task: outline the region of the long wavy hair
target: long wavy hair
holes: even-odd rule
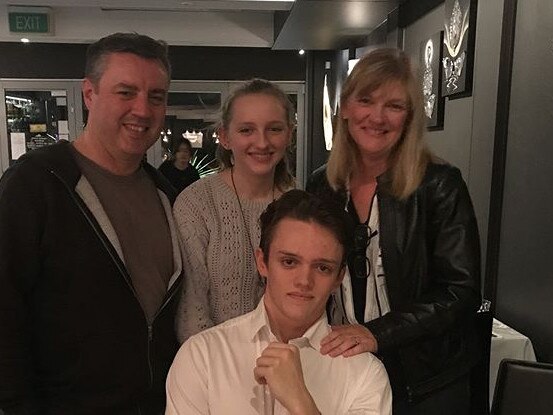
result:
[[[275,98],[281,104],[285,111],[288,126],[292,131],[295,126],[295,111],[293,106],[287,95],[281,88],[267,80],[259,79],[252,79],[239,87],[229,96],[222,107],[220,119],[217,125],[218,129],[223,129],[228,130],[232,117],[232,111],[235,100],[240,97],[253,94],[264,94]],[[294,179],[289,170],[286,152],[283,157],[277,164],[275,170],[274,182],[276,187],[282,191],[288,190],[294,186]],[[231,168],[233,164],[232,152],[219,144],[217,148],[216,154],[221,170]]]
[[[389,158],[391,185],[387,189],[392,195],[401,200],[408,198],[419,186],[425,173],[427,165],[432,156],[424,140],[425,120],[422,89],[408,57],[403,51],[396,49],[376,49],[360,59],[345,82],[341,93],[340,102],[342,109],[353,94],[369,94],[382,86],[392,82],[399,82],[404,87],[408,97],[408,113],[402,135],[392,150]],[[337,121],[335,133],[333,139],[333,146],[327,165],[327,177],[330,184],[334,189],[345,188],[352,173],[360,161],[360,152],[349,132],[347,120],[340,117]]]

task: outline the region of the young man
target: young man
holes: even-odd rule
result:
[[[117,33],[104,38],[89,46],[82,92],[89,113],[85,131],[74,143],[62,142],[25,155],[3,175],[0,185],[0,413],[13,414],[160,414],[165,406],[164,383],[168,369],[178,348],[173,328],[176,295],[181,277],[181,259],[170,206],[175,196],[169,184],[150,166],[143,162],[145,152],[158,138],[164,121],[170,73],[166,44],[142,35]]]
[[[339,286],[343,277],[347,246],[348,222],[343,212],[325,204],[316,197],[299,190],[292,190],[271,204],[261,216],[261,243],[255,254],[260,275],[267,280],[265,295],[256,310],[193,336],[181,347],[170,370],[167,382],[167,415],[222,414],[228,415],[273,414],[309,415],[314,414],[391,414],[391,391],[384,366],[373,355],[366,353],[350,358],[333,358],[320,354],[320,341],[330,332],[325,313],[325,306],[331,292]]]

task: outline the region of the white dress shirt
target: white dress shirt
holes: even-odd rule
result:
[[[169,372],[166,385],[167,393],[167,406],[166,415],[180,414],[185,415],[207,414],[218,415],[289,414],[279,402],[272,399],[268,386],[260,385],[255,381],[253,372],[257,359],[269,343],[276,340],[270,329],[263,299],[254,311],[231,320],[193,336],[181,346]],[[333,358],[319,354],[320,342],[330,331],[324,315],[305,332],[304,336],[290,341],[299,348],[300,356],[305,383],[320,412],[329,415],[352,414],[391,414],[391,391],[387,374],[381,362],[369,352],[348,358],[341,357]]]

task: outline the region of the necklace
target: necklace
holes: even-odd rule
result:
[[[231,180],[234,192],[238,203],[242,221],[246,234],[251,250],[252,257],[256,258],[255,257],[255,250],[250,233],[249,227],[245,219],[245,216],[241,201],[237,191],[233,174],[233,167],[231,167],[230,172]],[[276,200],[275,199],[275,188],[273,180],[272,195],[272,201]]]

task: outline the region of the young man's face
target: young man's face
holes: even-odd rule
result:
[[[339,286],[345,273],[342,266],[343,248],[334,235],[326,228],[314,222],[307,222],[286,218],[279,222],[275,229],[269,251],[269,256],[265,259],[261,249],[256,250],[256,258],[260,274],[268,279],[264,299],[266,308],[273,331],[282,333],[291,332],[301,336],[324,313],[327,300],[331,292]]]

